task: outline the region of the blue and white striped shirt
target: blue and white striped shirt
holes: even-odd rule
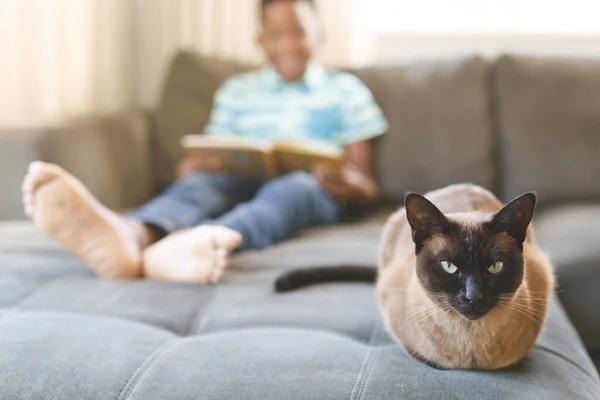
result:
[[[262,69],[233,77],[224,82],[216,93],[210,120],[206,128],[206,133],[212,135],[238,135],[252,140],[265,141],[273,139],[293,140],[303,142],[315,141],[340,147],[354,142],[373,138],[386,132],[388,127],[385,117],[368,89],[358,78],[351,74],[337,71],[329,71],[319,65],[311,64],[300,81],[292,83],[286,81],[278,75],[274,68],[267,66]]]

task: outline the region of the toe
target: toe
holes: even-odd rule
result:
[[[23,204],[26,205],[32,205],[33,203],[33,195],[30,193],[26,193],[22,196]]]
[[[50,169],[50,164],[45,163],[40,161],[34,161],[29,165],[27,178],[30,178],[32,183],[34,183],[37,181],[45,179]]]
[[[34,183],[37,181],[43,181],[54,177],[61,174],[64,170],[56,164],[52,164],[39,161],[35,161],[30,164],[28,171],[28,174],[32,179]]]
[[[220,281],[223,275],[229,264],[229,250],[222,248],[218,248],[215,253],[214,266],[211,275],[211,283],[216,283]]]
[[[30,192],[33,186],[33,179],[32,175],[28,174],[24,179],[21,186],[21,190],[23,193]]]
[[[215,229],[214,233],[214,237],[215,243],[217,247],[231,250],[236,248],[240,246],[242,242],[242,238],[241,234],[228,228],[224,227],[219,227],[219,229]]]
[[[36,191],[40,186],[46,183],[53,178],[60,172],[60,168],[52,164],[49,164],[38,161],[34,161],[29,165],[28,172],[24,180],[21,188],[23,192],[28,192],[32,193]]]
[[[214,284],[214,283],[218,283],[222,278],[225,272],[228,263],[224,260],[219,260],[212,269],[210,278],[210,282]]]
[[[46,163],[39,161],[34,161],[32,162],[31,162],[28,168],[28,172],[32,174],[38,173],[39,171],[43,169],[46,164]]]
[[[223,260],[224,262],[227,258],[229,254],[229,251],[225,248],[218,248],[216,252],[217,258],[219,260]]]
[[[210,283],[214,284],[219,282],[223,274],[223,269],[218,267],[215,267],[212,271],[212,272],[209,279]]]

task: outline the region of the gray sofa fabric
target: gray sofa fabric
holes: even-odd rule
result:
[[[546,210],[536,217],[535,224],[538,240],[543,249],[548,253],[559,277],[558,294],[573,323],[577,326],[587,348],[595,352],[600,352],[600,315],[598,308],[600,301],[600,204],[595,204],[558,206]]]
[[[147,201],[155,192],[155,185],[152,174],[147,119],[141,112],[125,112],[119,114],[71,119],[60,124],[42,127],[28,126],[7,130],[0,130],[0,190],[2,194],[0,201],[0,220],[17,219],[24,218],[20,187],[30,162],[37,160],[57,163],[85,182],[92,193],[108,206],[114,208],[130,208]]]
[[[237,257],[223,284],[215,286],[198,286],[149,281],[114,281],[97,279],[85,266],[45,238],[26,222],[0,226],[0,306],[0,398],[5,399],[215,399],[462,399],[599,399],[600,379],[558,301],[553,301],[546,330],[523,364],[500,372],[439,371],[410,359],[384,330],[375,304],[373,286],[366,284],[323,285],[284,295],[274,293],[271,286],[276,275],[284,269],[310,265],[349,262],[374,263],[381,219],[356,225],[314,231],[265,251],[249,253]]]
[[[370,88],[391,125],[388,134],[377,141],[377,167],[382,193],[388,199],[402,202],[406,191],[427,192],[457,182],[468,182],[483,186],[497,193],[495,161],[489,100],[490,64],[479,58],[456,59],[407,66],[403,68],[396,66],[366,68],[352,71]]]
[[[195,53],[181,52],[174,57],[169,67],[156,113],[156,130],[152,132],[151,139],[154,164],[153,169],[158,187],[163,187],[172,182],[174,168],[183,155],[180,140],[184,135],[201,133],[209,119],[215,92],[223,81],[233,75],[252,69],[253,67],[213,58],[200,56]]]
[[[476,57],[424,65],[372,67],[353,71],[370,87],[390,121],[390,132],[376,143],[379,175],[386,198],[398,201],[405,190],[424,191],[451,183],[469,181],[489,188],[506,201],[523,191],[536,190],[542,202],[534,220],[539,243],[556,265],[559,284],[558,297],[581,335],[584,345],[556,299],[553,303],[547,327],[525,363],[502,372],[437,371],[411,360],[383,331],[370,285],[325,285],[285,295],[274,295],[270,285],[280,271],[298,266],[347,263],[375,265],[376,250],[386,212],[373,219],[336,228],[315,230],[268,250],[241,254],[221,286],[198,286],[139,280],[111,281],[98,279],[78,260],[39,233],[27,222],[0,223],[0,399],[309,399],[600,399],[600,382],[584,347],[600,358],[600,299],[599,194],[596,152],[600,125],[596,63],[507,57],[493,63]],[[172,169],[180,154],[179,137],[201,130],[208,117],[215,89],[227,77],[248,67],[182,52],[173,58],[156,112],[84,118],[49,127],[0,131],[0,220],[23,218],[19,189],[27,164],[35,159],[58,163],[79,177],[103,203],[118,210],[140,205],[173,179]]]
[[[507,200],[535,187],[542,204],[578,201],[600,201],[600,158],[598,154],[600,143],[600,61],[547,59],[505,56],[498,61],[495,68],[494,90],[502,161],[500,173],[502,177],[502,193]]]
[[[22,128],[18,129],[13,129],[0,131],[0,188],[2,192],[2,197],[0,201],[0,220],[23,218],[24,216],[21,193],[19,189],[28,164],[40,157],[40,153],[38,144],[45,133],[45,129],[36,127],[31,129],[31,127],[26,130]]]

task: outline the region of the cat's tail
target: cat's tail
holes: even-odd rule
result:
[[[331,266],[327,267],[314,267],[291,270],[280,275],[275,282],[275,292],[289,292],[309,285],[321,283],[346,282],[358,282],[375,283],[377,276],[377,270],[375,267],[363,266]]]

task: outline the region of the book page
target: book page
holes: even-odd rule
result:
[[[302,170],[311,172],[317,163],[321,163],[330,165],[336,167],[341,167],[345,159],[345,154],[343,150],[333,146],[326,145],[319,143],[299,143],[280,141],[275,141],[273,144],[273,150],[280,173]]]
[[[210,160],[211,164],[217,163],[219,172],[261,179],[269,179],[277,175],[276,167],[270,145],[250,141],[239,138],[226,138],[197,135],[189,135],[182,138],[181,142],[185,152],[186,156],[198,159],[200,164],[205,160]]]
[[[187,135],[181,138],[181,144],[184,148],[221,149],[231,149],[255,151],[261,151],[265,152],[270,150],[271,146],[269,143],[257,142],[233,135],[227,136],[216,136],[194,135]]]

